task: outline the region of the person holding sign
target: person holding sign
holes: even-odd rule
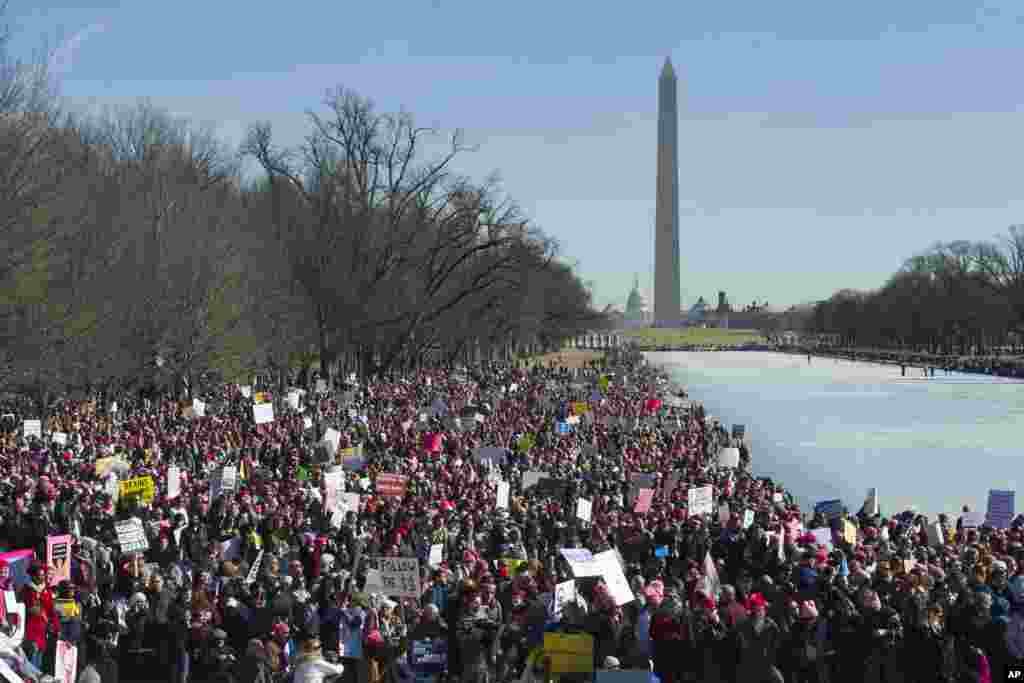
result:
[[[21,600],[26,606],[26,621],[25,640],[22,646],[30,662],[37,668],[41,668],[44,654],[47,650],[48,638],[57,634],[59,627],[59,618],[54,607],[54,597],[47,584],[45,568],[38,564],[34,564],[28,569],[29,583],[22,589]]]

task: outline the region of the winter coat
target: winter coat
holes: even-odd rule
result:
[[[59,627],[59,618],[54,607],[54,600],[52,592],[47,587],[37,587],[30,583],[22,589],[22,600],[26,608],[26,622],[25,639],[34,643],[40,650],[45,650],[47,641],[47,632],[56,632]]]

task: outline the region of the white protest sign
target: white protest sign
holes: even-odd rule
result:
[[[544,472],[536,471],[528,471],[523,473],[522,480],[522,490],[525,491],[539,483],[540,480],[546,476]]]
[[[576,602],[577,598],[576,584],[574,580],[569,580],[556,585],[551,605],[551,617],[555,622],[561,619],[564,606]]]
[[[253,415],[254,421],[257,425],[270,423],[274,421],[274,415],[273,404],[269,403],[263,403],[265,404],[253,405]]]
[[[206,417],[206,404],[202,401],[198,399],[194,399],[192,403],[193,413],[195,417]]]
[[[635,597],[626,578],[618,558],[613,550],[608,550],[593,556],[593,560],[609,590],[610,595],[614,599],[617,606],[621,606],[633,601]]]
[[[303,425],[305,430],[311,429],[313,426],[313,419],[307,416],[303,418]]]
[[[245,399],[251,398],[252,394],[252,387],[247,385],[245,386],[241,386],[240,389],[241,394]]]
[[[499,509],[508,509],[509,505],[510,484],[505,481],[499,481],[497,484],[497,492],[496,507]]]
[[[688,514],[691,516],[709,514],[713,513],[713,488],[710,484],[702,487],[690,488],[688,492]]]
[[[815,543],[819,545],[825,546],[827,551],[831,552],[832,548],[832,530],[829,528],[818,528],[811,530],[811,532],[815,539]]]
[[[235,491],[237,486],[237,466],[233,465],[226,465],[222,468],[221,475],[221,485],[220,489],[222,493],[229,491]]]
[[[166,478],[166,500],[172,500],[180,495],[180,468],[176,465],[172,465],[168,467]]]
[[[14,672],[4,659],[0,659],[0,675],[9,683],[23,683],[24,679]]]
[[[67,443],[67,434],[63,432],[55,432],[51,434],[51,438],[52,442],[58,445],[65,446]]]
[[[878,488],[873,487],[869,488],[865,500],[864,507],[865,513],[869,516],[873,516],[879,514],[879,507]]]
[[[378,556],[366,558],[367,563],[372,569],[367,572],[366,593],[380,593],[386,596],[409,598],[419,598],[421,594],[419,582],[419,562],[417,558],[397,557],[386,557]],[[371,570],[375,583],[371,586]]]
[[[569,565],[572,572],[575,578],[584,578],[601,575],[601,568],[596,565],[593,554],[588,550],[576,548],[562,548],[559,552]]]
[[[137,552],[143,552],[149,549],[149,543],[141,520],[137,518],[132,518],[127,520],[121,521],[115,523],[115,529],[122,553]]]
[[[576,515],[577,518],[590,524],[592,511],[592,501],[587,499],[577,498]]]
[[[428,563],[431,568],[437,568],[443,563],[443,550],[444,546],[441,544],[435,544],[430,546]]]
[[[341,435],[339,431],[329,427],[325,432],[323,440],[323,443],[328,453],[331,457],[335,457],[339,447]]]
[[[333,470],[325,473],[323,478],[325,491],[325,495],[324,506],[326,511],[333,513],[337,511],[340,512],[342,503],[341,496],[345,489],[344,472],[341,470]]]
[[[740,458],[740,453],[739,448],[731,447],[721,449],[718,458],[718,467],[736,468],[739,466]]]
[[[298,391],[290,391],[286,396],[286,402],[289,407],[293,410],[298,411],[299,407],[300,395]]]
[[[23,420],[23,433],[25,438],[33,437],[42,438],[42,423],[40,419]]]

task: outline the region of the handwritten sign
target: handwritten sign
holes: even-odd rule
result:
[[[46,554],[47,566],[53,568],[54,572],[49,581],[51,587],[56,585],[63,581],[70,581],[71,577],[70,552],[72,541],[72,535],[47,536]]]
[[[23,420],[23,433],[25,438],[33,437],[40,438],[42,437],[42,423],[40,419]]]
[[[133,518],[128,520],[117,522],[115,525],[118,541],[120,545],[122,553],[139,552],[144,552],[149,549],[149,542],[142,524],[141,520]]]
[[[373,556],[366,558],[368,568],[365,592],[370,593],[380,593],[387,596],[407,598],[419,598],[421,594],[419,582],[419,562],[417,558]],[[371,586],[371,575],[374,581]]]
[[[692,516],[695,515],[712,514],[713,510],[713,488],[710,484],[702,487],[690,488],[688,492],[688,514]]]
[[[155,484],[152,477],[147,476],[130,479],[120,482],[120,493],[121,497],[137,496],[147,503],[152,502],[155,496]]]

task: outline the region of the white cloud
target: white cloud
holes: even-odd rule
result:
[[[50,72],[56,75],[68,73],[73,68],[76,55],[79,49],[88,38],[104,33],[108,27],[102,22],[94,22],[74,34],[51,53],[48,63]]]

